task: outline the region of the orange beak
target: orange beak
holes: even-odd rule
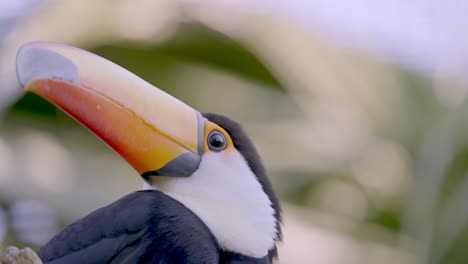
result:
[[[35,93],[57,106],[88,128],[131,164],[146,180],[150,175],[172,176],[189,176],[198,168],[204,149],[204,138],[205,120],[199,112],[119,66],[107,60],[83,50],[59,44],[44,42],[34,42],[24,45],[17,53],[17,72],[19,81],[26,91]]]

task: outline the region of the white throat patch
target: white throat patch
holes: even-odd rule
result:
[[[164,177],[162,181],[157,181],[158,189],[185,205],[201,218],[211,231],[222,248],[256,258],[264,257],[274,245],[276,237],[276,222],[271,202],[245,160],[237,150],[229,150],[219,153],[205,153],[198,169],[194,174],[186,178],[174,178]]]

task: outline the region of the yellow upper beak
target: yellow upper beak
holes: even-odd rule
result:
[[[98,56],[79,49],[59,44],[44,42],[34,42],[24,45],[17,53],[17,72],[20,83],[26,90],[35,93],[56,105],[91,130],[132,165],[145,178],[152,175],[175,176],[189,176],[197,169],[204,151],[205,120],[199,112],[119,66]]]

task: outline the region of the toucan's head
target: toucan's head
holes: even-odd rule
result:
[[[258,258],[276,255],[276,242],[280,240],[280,206],[254,145],[239,124],[224,116],[207,113],[201,113],[122,68],[100,57],[79,49],[59,44],[43,42],[33,42],[23,46],[17,54],[17,72],[20,83],[28,91],[34,92],[57,106],[88,128],[125,159],[144,179],[147,187],[158,189],[182,203],[202,219],[224,250]]]

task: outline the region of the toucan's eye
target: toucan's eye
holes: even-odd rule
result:
[[[221,151],[225,149],[227,144],[226,141],[226,139],[222,133],[218,131],[214,130],[215,131],[210,132],[208,136],[208,146],[210,150],[217,152]]]

